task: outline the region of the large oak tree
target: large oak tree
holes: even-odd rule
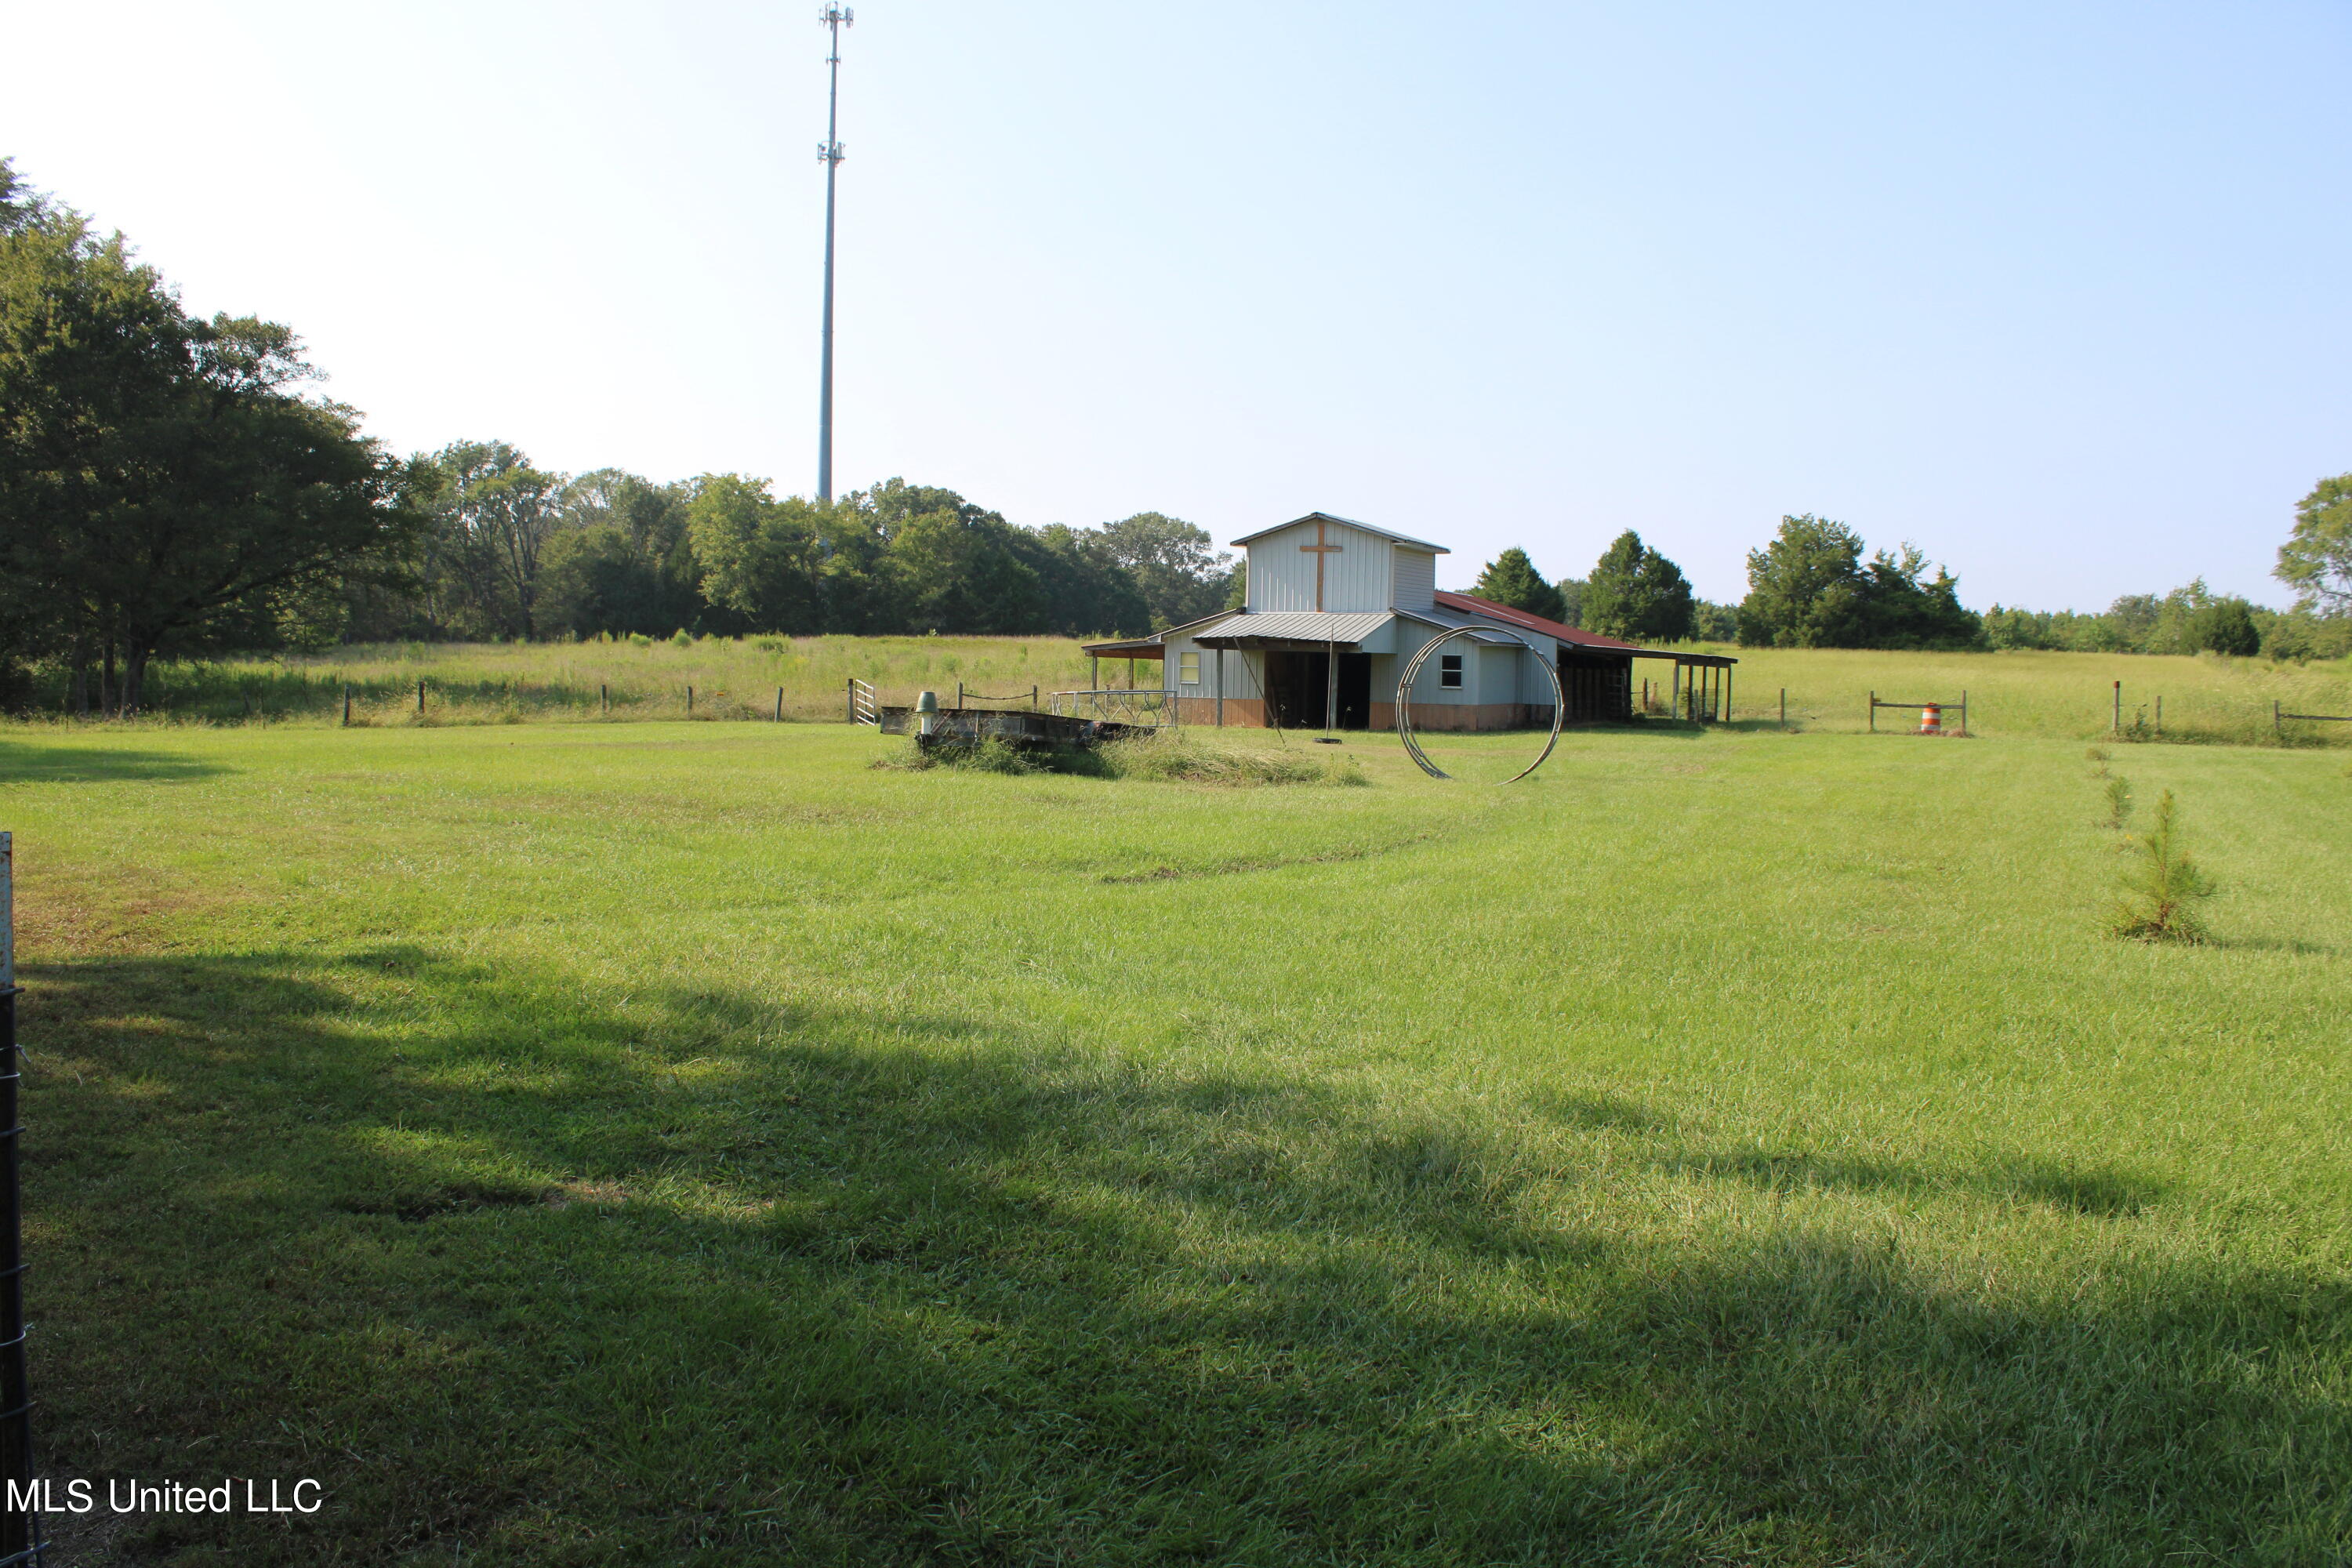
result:
[[[191,318],[154,270],[135,261],[121,236],[100,237],[81,216],[29,195],[0,163],[0,613],[23,648],[66,657],[79,671],[98,651],[122,656],[120,710],[138,711],[148,662],[167,647],[195,644],[231,623],[247,638],[277,609],[289,615],[347,583],[397,578],[419,523],[399,502],[403,467],[360,434],[354,412],[297,390],[316,377],[289,328],[249,317]]]

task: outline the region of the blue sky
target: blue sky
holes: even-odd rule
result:
[[[2188,580],[2284,603],[2267,572],[2300,494],[2352,464],[2351,234],[2342,84],[2352,72],[2352,10],[2339,4],[1863,5],[1274,4],[1254,8],[870,0],[845,40],[837,478],[945,483],[1024,523],[1091,523],[1150,508],[1195,520],[1223,540],[1318,507],[1454,544],[1449,586],[1513,542],[1551,574],[1581,573],[1622,527],[1677,558],[1710,598],[1744,592],[1744,554],[1793,510],[1839,517],[1877,545],[1914,539],[1960,575],[1967,602],[2088,606]],[[251,0],[0,4],[13,58],[0,144],[28,177],[130,235],[195,306],[289,321],[376,433],[404,450],[495,436],[568,470],[615,464],[661,478],[733,469],[813,487],[824,42],[815,5],[418,3],[362,7]]]

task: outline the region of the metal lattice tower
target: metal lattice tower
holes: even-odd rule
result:
[[[841,27],[854,25],[854,11],[838,4],[826,4],[817,18],[830,30],[828,134],[819,149],[819,159],[826,165],[826,194],[821,353],[820,432],[817,486],[819,500],[829,501],[832,494],[833,405],[835,194],[838,166],[845,154],[837,137],[839,43]]]

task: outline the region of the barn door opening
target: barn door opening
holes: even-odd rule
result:
[[[1370,729],[1371,693],[1371,654],[1342,653],[1339,657],[1338,685],[1338,721],[1339,728],[1349,730]]]
[[[1326,654],[1269,649],[1265,655],[1265,692],[1270,721],[1276,727],[1286,729],[1321,728],[1324,717],[1328,665]]]
[[[1326,722],[1330,699],[1330,656],[1323,651],[1272,651],[1265,654],[1266,696],[1273,723],[1284,729],[1321,730]],[[1371,655],[1342,652],[1338,657],[1338,722],[1340,729],[1366,729],[1370,726],[1371,693]]]

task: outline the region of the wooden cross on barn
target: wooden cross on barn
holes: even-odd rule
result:
[[[1324,610],[1325,570],[1328,554],[1341,552],[1343,547],[1327,542],[1325,523],[1319,517],[1317,521],[1317,541],[1314,544],[1298,546],[1300,552],[1316,554],[1315,609],[1318,612]]]

